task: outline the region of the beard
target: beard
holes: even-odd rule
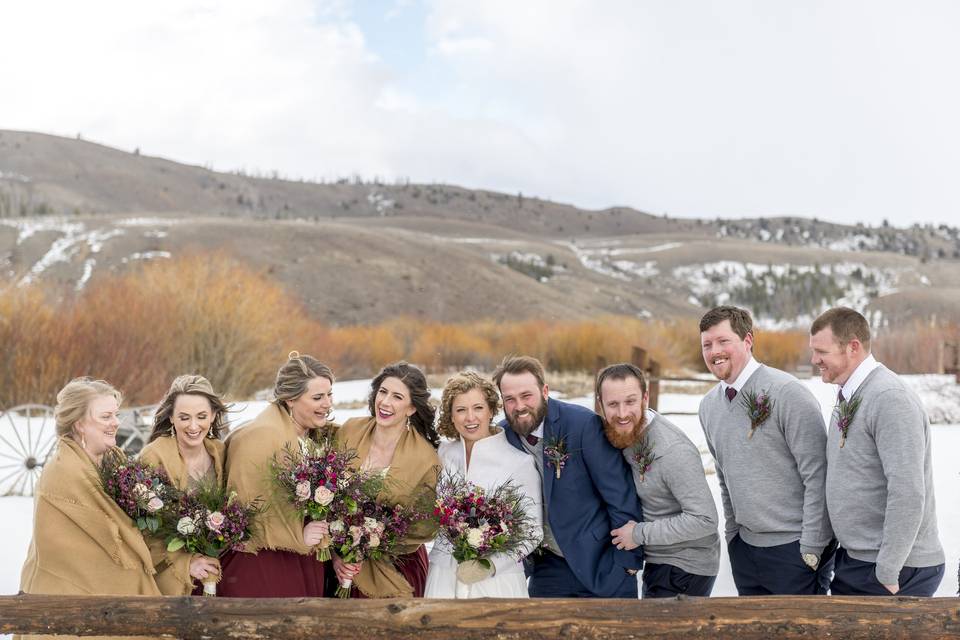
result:
[[[629,431],[625,432],[621,431],[612,423],[604,419],[604,432],[607,439],[611,445],[618,449],[625,449],[634,445],[642,438],[647,425],[646,416],[646,410],[639,417],[633,419],[633,425]]]
[[[517,410],[504,416],[512,430],[520,436],[525,437],[533,432],[543,421],[547,412],[547,401],[541,397],[540,403],[530,414],[532,419],[528,428],[520,423]]]

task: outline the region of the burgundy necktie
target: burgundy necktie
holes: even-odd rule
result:
[[[843,402],[845,402],[845,398],[842,391],[842,386],[839,390],[838,395],[838,401],[842,403]]]
[[[736,389],[731,386],[728,386],[725,391],[727,399],[732,402],[735,397],[738,393]]]
[[[527,441],[531,446],[535,446],[537,445],[539,441],[539,437],[536,436],[531,434],[529,434],[525,437]]]

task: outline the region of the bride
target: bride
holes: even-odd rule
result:
[[[468,481],[491,491],[511,480],[528,499],[527,510],[534,523],[534,536],[521,550],[521,556],[529,555],[536,547],[542,536],[541,480],[532,457],[511,446],[502,429],[490,425],[500,406],[498,393],[492,383],[471,372],[462,372],[449,379],[442,393],[438,431],[441,435],[454,440],[441,443],[438,452],[445,474],[462,476]],[[438,537],[430,553],[425,598],[480,598],[489,597],[528,598],[526,579],[521,560],[514,554],[497,553],[490,557],[492,568],[486,569],[474,560],[457,564],[448,541]]]

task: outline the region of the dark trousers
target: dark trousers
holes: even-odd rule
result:
[[[890,596],[890,592],[877,580],[875,571],[877,563],[861,561],[849,556],[844,548],[837,551],[835,573],[831,586],[831,594],[836,595],[873,595]],[[945,564],[928,567],[902,567],[898,578],[899,590],[897,595],[931,597],[936,591],[945,573]]]
[[[550,598],[591,597],[637,598],[638,592],[636,576],[630,576],[621,568],[615,567],[614,571],[624,571],[624,580],[617,593],[609,596],[599,596],[590,591],[575,575],[564,558],[544,549],[528,557],[532,562],[532,569],[528,585],[528,592],[530,597]]]
[[[655,564],[646,562],[642,576],[642,598],[668,598],[683,594],[688,596],[709,597],[711,593],[717,576],[706,576],[689,573],[678,567],[666,564]]]
[[[830,585],[830,576],[833,569],[834,555],[832,544],[823,553],[817,571],[810,569],[802,560],[799,541],[771,547],[759,547],[748,544],[737,535],[727,544],[733,576],[739,595],[743,596],[758,595],[825,595]]]

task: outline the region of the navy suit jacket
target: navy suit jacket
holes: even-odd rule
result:
[[[642,521],[642,512],[629,467],[620,451],[612,446],[606,438],[600,417],[586,408],[550,398],[547,402],[547,414],[544,421],[543,445],[563,439],[569,457],[557,480],[554,466],[544,457],[543,499],[548,508],[549,525],[570,568],[584,586],[600,597],[614,597],[624,579],[636,579],[626,574],[627,569],[641,569],[643,565],[642,549],[620,550],[613,546],[610,531],[631,521]],[[522,451],[527,452],[517,435],[504,420],[500,425],[504,428],[509,442]]]

